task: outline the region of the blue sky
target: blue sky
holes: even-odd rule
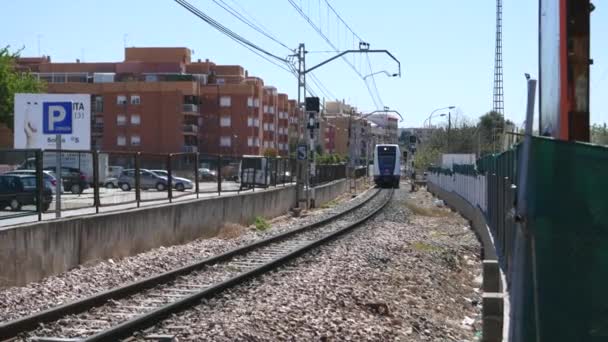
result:
[[[375,1],[331,0],[333,6],[358,35],[371,44],[371,48],[390,50],[402,62],[402,78],[391,78],[381,75],[375,77],[383,104],[401,112],[406,119],[399,126],[420,126],[433,109],[450,105],[458,106],[458,112],[473,120],[492,108],[492,97],[495,23],[495,3],[490,0],[463,1],[443,0],[379,0]],[[171,0],[94,0],[84,1],[62,0],[23,0],[6,2],[2,4],[3,19],[0,23],[0,43],[25,48],[22,56],[38,55],[38,38],[42,54],[51,55],[52,61],[73,61],[77,58],[88,61],[122,61],[125,33],[128,46],[185,46],[194,50],[194,58],[209,59],[220,64],[240,64],[256,75],[295,98],[297,83],[293,76],[257,56],[218,32]],[[537,2],[532,0],[509,0],[504,3],[504,39],[505,115],[520,125],[524,119],[526,96],[524,73],[537,74]],[[281,41],[293,48],[304,41],[308,51],[326,51],[331,49],[286,0],[225,0],[233,6],[239,5]],[[592,55],[591,122],[608,121],[608,91],[608,47],[599,34],[608,32],[608,16],[606,7],[599,3],[592,17]],[[364,83],[345,62],[337,61],[320,68],[315,74],[334,97],[346,100],[363,110],[373,110],[375,106]],[[194,5],[233,30],[275,54],[286,56],[289,51],[247,27],[210,0],[190,0]],[[309,12],[314,21],[325,20],[325,6],[319,15],[318,5],[325,0],[293,0]],[[396,65],[384,55],[369,55],[373,71],[396,71]],[[310,52],[307,57],[307,65],[314,65],[333,54],[323,52]],[[367,60],[359,58],[352,63],[365,65]],[[335,32],[335,20],[330,20],[330,32]],[[347,39],[341,38],[340,48],[346,47],[343,42]],[[363,68],[362,74],[369,74],[369,68]]]

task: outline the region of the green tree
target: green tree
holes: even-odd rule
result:
[[[13,129],[14,93],[38,93],[44,90],[45,85],[30,74],[26,72],[19,71],[15,68],[16,64],[16,60],[19,56],[19,51],[11,53],[8,46],[0,49],[0,123],[6,124],[11,130]]]
[[[441,156],[443,152],[439,149],[427,145],[419,149],[414,156],[414,168],[419,172],[427,170],[430,166],[435,165],[439,165],[440,163]]]
[[[606,123],[602,124],[604,125],[594,124],[590,127],[590,137],[591,143],[602,145],[608,145],[608,131]]]
[[[265,158],[266,157],[271,158],[276,158],[278,154],[276,149],[272,148],[269,148],[265,149],[263,154]]]

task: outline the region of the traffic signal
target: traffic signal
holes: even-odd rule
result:
[[[306,97],[305,100],[305,110],[308,111],[306,112],[311,111],[319,113],[320,111],[320,102],[318,97]]]
[[[407,160],[407,151],[403,151],[403,159],[406,160]]]

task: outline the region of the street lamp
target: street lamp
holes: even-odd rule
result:
[[[432,123],[431,121],[433,117],[443,117],[447,115],[446,113],[442,113],[438,115],[433,115],[426,119],[424,123],[423,122],[423,126],[425,126],[427,121],[428,121],[428,127],[431,128],[432,128]]]
[[[369,77],[379,74],[385,74],[389,77],[396,77],[400,75],[397,73],[390,73],[385,70],[382,71],[380,71],[373,73],[369,74],[363,77],[364,81],[365,80]]]
[[[447,110],[451,110],[457,107],[453,106],[446,106],[448,107],[444,107],[433,110],[430,114],[429,117],[425,122],[428,120],[430,124],[431,117],[432,119],[433,114],[439,111],[449,109]],[[424,122],[423,125],[424,127]]]

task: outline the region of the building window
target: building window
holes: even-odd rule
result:
[[[225,79],[223,78],[217,78],[216,80],[216,84],[221,84],[221,85],[225,84]]]
[[[121,114],[118,114],[116,118],[116,122],[117,126],[124,126],[126,123],[126,116]]]
[[[266,113],[268,112],[268,107],[269,106],[265,105],[263,107],[263,112]]]
[[[248,137],[247,144],[250,147],[254,146],[254,138],[252,137]]]
[[[253,103],[254,103],[253,97],[248,97],[247,102],[247,106],[249,107],[253,107]]]
[[[220,106],[223,107],[230,107],[231,105],[231,97],[229,96],[221,96],[220,99]]]
[[[220,146],[225,147],[230,147],[231,145],[231,137],[229,136],[222,136],[220,139]]]
[[[103,97],[99,95],[97,95],[94,97],[93,108],[93,112],[96,113],[102,113],[103,111]]]
[[[117,98],[117,104],[120,105],[126,105],[127,103],[127,97],[124,95],[118,95]]]
[[[275,108],[274,106],[270,106],[269,109],[269,113],[274,114],[275,112]]]
[[[271,122],[268,126],[268,128],[270,131],[274,131],[274,124],[272,123]]]
[[[247,123],[248,127],[259,127],[259,119],[251,118],[252,117],[248,118]]]
[[[104,121],[104,118],[102,117],[96,117],[95,119],[95,123],[98,124],[103,125]]]
[[[134,105],[139,105],[141,103],[140,96],[138,95],[132,95],[131,98],[131,104]]]
[[[139,114],[132,114],[130,118],[130,123],[133,125],[139,125],[141,123],[141,119]]]
[[[141,144],[140,137],[139,135],[132,135],[130,139],[131,141],[131,145],[134,146],[139,146]]]
[[[231,125],[231,117],[229,116],[222,116],[220,119],[220,127],[230,127]]]
[[[117,146],[125,146],[126,144],[126,137],[124,136],[117,136]]]
[[[255,108],[259,108],[259,99],[257,98],[256,97],[253,101],[253,105]]]

